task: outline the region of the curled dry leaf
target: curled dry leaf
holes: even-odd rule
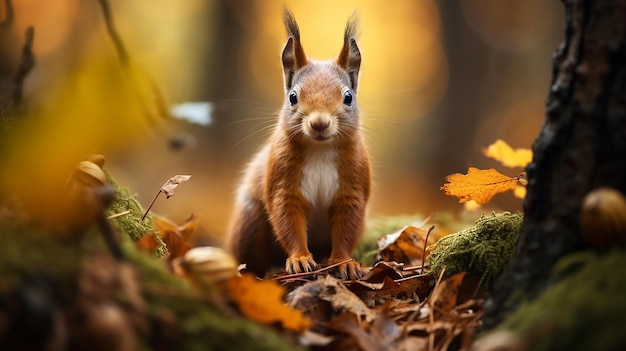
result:
[[[377,256],[377,261],[393,261],[412,266],[418,266],[422,264],[424,260],[424,247],[432,245],[437,241],[437,237],[429,237],[427,246],[425,240],[429,232],[419,228],[407,226],[394,233],[389,234],[377,240],[380,252]]]
[[[168,198],[174,195],[174,191],[178,185],[191,179],[191,175],[176,175],[168,180],[161,188],[160,191],[166,194],[167,199]]]
[[[344,283],[329,275],[307,283],[297,288],[288,294],[286,299],[290,306],[299,310],[304,311],[315,320],[329,320],[344,311],[347,311],[368,322],[373,321],[378,315],[372,310],[356,295],[347,288]]]

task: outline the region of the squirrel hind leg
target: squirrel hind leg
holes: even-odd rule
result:
[[[253,200],[248,203],[245,211],[239,211],[239,214],[232,220],[226,243],[227,249],[230,251],[240,264],[246,264],[246,271],[253,272],[257,277],[262,277],[274,266],[283,262],[284,257],[275,257],[280,255],[280,247],[275,241],[271,226],[268,220],[266,212],[262,202]]]

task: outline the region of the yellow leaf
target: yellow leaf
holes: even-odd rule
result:
[[[485,156],[492,158],[500,162],[505,166],[513,168],[514,167],[524,167],[532,161],[532,151],[529,149],[514,149],[505,142],[501,140],[496,140],[493,144],[489,145],[486,149],[482,149]]]
[[[266,324],[281,323],[285,329],[287,329],[298,332],[303,332],[311,324],[310,320],[303,316],[301,312],[293,309],[286,305],[282,300],[284,293],[283,287],[273,280],[259,280],[250,274],[246,274],[241,277],[232,278],[228,283],[228,289],[230,296],[236,303],[243,314],[249,318],[258,322]]]
[[[517,185],[514,191],[514,196],[521,199],[524,199],[526,195],[526,187],[521,185]]]
[[[467,175],[456,173],[446,177],[447,182],[441,189],[448,195],[458,197],[461,203],[473,200],[478,204],[482,205],[490,201],[493,196],[499,193],[515,189],[519,181],[519,177],[510,177],[502,174],[492,168],[487,170],[483,170],[472,167],[469,167]]]

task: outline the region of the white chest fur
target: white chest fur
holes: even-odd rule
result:
[[[328,147],[321,147],[308,151],[303,169],[303,175],[301,183],[301,190],[303,195],[313,207],[328,207],[331,203],[337,192],[339,187],[339,181],[336,161],[337,159],[337,152],[334,148]]]

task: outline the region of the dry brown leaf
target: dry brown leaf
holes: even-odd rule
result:
[[[348,289],[346,287],[342,282],[331,276],[326,276],[324,282],[325,286],[318,296],[322,300],[330,302],[332,308],[336,311],[350,311],[359,316],[362,316],[366,321],[370,322],[376,318],[377,314],[369,308],[364,302]]]
[[[446,177],[447,182],[441,189],[448,195],[457,197],[461,203],[473,200],[482,205],[490,201],[492,197],[499,193],[514,190],[519,182],[521,175],[517,177],[510,177],[502,174],[493,168],[485,170],[469,167],[467,175],[456,173]]]
[[[161,188],[160,191],[167,195],[165,196],[168,198],[174,195],[174,191],[178,185],[191,179],[191,175],[176,175],[168,180]]]
[[[431,301],[435,306],[444,311],[448,311],[453,309],[457,303],[457,298],[459,291],[459,287],[461,284],[465,275],[465,272],[461,272],[445,279],[440,282],[434,289],[431,297]]]
[[[377,258],[383,261],[393,261],[413,266],[418,266],[422,264],[424,260],[424,244],[428,231],[418,228],[410,226],[406,226],[398,231],[378,239],[380,251]],[[434,235],[428,238],[428,246],[436,243],[437,239]],[[381,242],[385,243],[386,247],[380,247]]]
[[[533,155],[531,149],[514,149],[505,142],[499,139],[485,149],[482,150],[485,155],[500,162],[507,167],[526,167],[526,165],[532,161]]]
[[[293,309],[286,305],[282,300],[284,293],[284,288],[273,280],[259,280],[251,274],[245,274],[241,277],[236,277],[231,279],[227,284],[229,295],[238,306],[241,312],[249,318],[261,323],[266,324],[280,323],[286,329],[298,332],[303,332],[311,324],[310,320],[303,316],[301,312]]]
[[[371,283],[359,280],[351,282],[349,286],[349,290],[357,292],[362,291],[369,291],[374,292],[373,297],[378,298],[388,297],[405,298],[414,296],[414,294],[422,298],[426,296],[430,290],[433,279],[432,275],[425,275],[399,279],[394,281],[393,278],[385,277],[383,282],[377,283]]]

